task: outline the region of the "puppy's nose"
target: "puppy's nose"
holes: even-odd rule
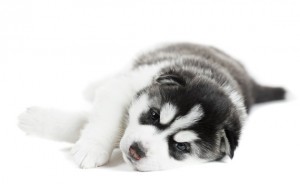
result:
[[[137,161],[146,156],[145,154],[145,150],[143,146],[142,147],[141,143],[137,142],[135,142],[130,146],[129,150],[129,154],[131,158]]]

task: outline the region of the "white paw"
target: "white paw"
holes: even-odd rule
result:
[[[82,168],[94,168],[105,164],[108,162],[111,153],[105,149],[100,145],[89,142],[82,141],[78,141],[73,148],[71,153],[72,153],[74,160],[79,167]]]
[[[44,128],[42,121],[45,117],[43,117],[43,109],[38,107],[30,107],[18,117],[19,121],[18,125],[20,129],[29,134],[42,133]]]

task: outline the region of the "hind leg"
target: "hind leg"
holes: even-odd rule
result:
[[[24,112],[19,116],[19,122],[18,126],[24,131],[29,134],[33,134],[35,135],[60,141],[73,142],[77,141],[81,130],[87,121],[87,113],[83,112],[68,112],[54,109],[38,107],[30,107]]]

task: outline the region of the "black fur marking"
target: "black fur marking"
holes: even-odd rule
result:
[[[149,111],[142,113],[139,119],[140,124],[145,125],[151,125],[156,127],[157,129],[162,130],[166,129],[169,125],[165,125],[160,123],[158,118],[158,120],[153,120],[151,116],[151,112],[149,109]]]
[[[220,150],[218,140],[216,136],[219,130],[223,130],[229,122],[230,124],[228,131],[232,129],[240,131],[240,125],[238,116],[236,116],[233,104],[228,97],[217,84],[208,80],[191,80],[184,86],[172,86],[157,84],[159,85],[154,85],[150,88],[144,91],[148,92],[150,98],[159,98],[157,107],[161,107],[164,103],[170,103],[176,106],[178,112],[171,122],[165,125],[160,123],[159,121],[154,121],[151,117],[150,111],[143,113],[140,117],[140,123],[146,125],[154,125],[158,130],[162,131],[168,128],[175,122],[177,118],[187,115],[194,106],[201,105],[204,111],[204,116],[197,122],[191,126],[184,129],[185,130],[190,130],[196,133],[201,140],[195,141],[195,143],[199,148],[200,151],[198,156],[203,159],[214,160],[219,159],[224,156],[224,153],[219,151]],[[179,152],[174,146],[175,142],[172,137],[178,132],[168,137],[169,152],[170,156],[178,160],[181,160],[185,158],[186,153]],[[234,139],[238,140],[239,134],[234,131],[233,130],[230,139],[232,147],[231,149],[233,153],[237,145]]]
[[[232,158],[237,147],[241,129],[240,117],[245,115],[240,113],[225,93],[221,86],[229,85],[233,89],[242,95],[244,106],[248,112],[254,103],[259,103],[276,100],[284,99],[285,90],[281,88],[264,87],[257,84],[247,73],[244,67],[236,60],[225,53],[215,48],[207,46],[187,43],[180,43],[176,44],[172,44],[144,54],[139,57],[133,68],[137,68],[143,65],[152,65],[163,62],[170,62],[170,64],[160,71],[160,75],[161,79],[155,80],[152,85],[138,93],[148,92],[150,99],[155,98],[157,102],[154,106],[159,109],[163,103],[169,102],[176,106],[178,111],[177,117],[183,116],[188,113],[191,108],[197,104],[201,105],[204,111],[204,117],[192,126],[185,129],[195,131],[201,140],[193,142],[201,149],[197,156],[209,160],[219,160],[227,154]],[[172,135],[168,139],[170,156],[176,159],[181,160],[185,158],[186,154],[180,154],[173,150],[174,141]],[[150,122],[146,120],[147,114],[141,115],[141,122],[145,124],[151,124],[155,126],[161,131],[171,126],[174,121],[166,125]],[[226,136],[226,139],[217,137],[222,130],[222,136]],[[229,148],[224,149],[224,141],[228,141],[225,145],[229,144]]]

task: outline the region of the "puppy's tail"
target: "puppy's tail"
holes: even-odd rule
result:
[[[282,100],[285,99],[286,90],[284,88],[278,87],[272,87],[257,85],[255,85],[254,89],[255,99],[255,103],[262,103],[272,101]]]
[[[83,112],[66,112],[58,110],[38,107],[29,108],[19,116],[19,123],[18,125],[20,129],[29,134],[37,135],[42,137],[51,139],[59,141],[69,142],[73,143],[77,141],[80,135],[81,130],[87,122],[87,113]]]

